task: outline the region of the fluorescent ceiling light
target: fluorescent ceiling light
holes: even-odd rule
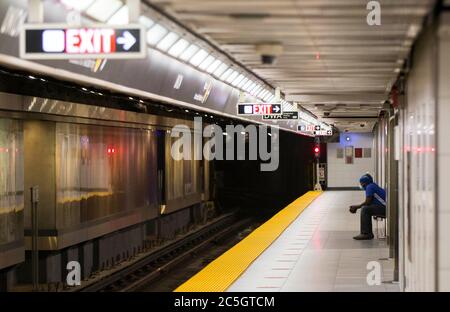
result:
[[[191,60],[190,58],[190,63],[195,66],[199,66],[207,57],[209,54],[208,52],[202,49],[196,53],[192,58]]]
[[[238,77],[239,73],[240,72],[234,71],[226,80],[226,82],[230,83],[235,79]]]
[[[264,101],[269,102],[269,100],[273,97],[274,97],[270,92],[264,97]]]
[[[257,92],[259,92],[262,88],[262,86],[258,85],[255,82],[255,86],[250,90],[250,94],[254,96],[255,96]]]
[[[183,59],[181,60],[186,61],[192,58],[192,57],[199,49],[199,47],[193,44],[192,44],[180,55],[180,59]]]
[[[126,5],[121,8],[109,19],[107,23],[109,24],[116,25],[121,25],[128,24],[129,22],[129,12],[128,5],[127,7]]]
[[[244,77],[244,79],[242,79],[238,84],[237,82],[237,87],[240,88],[242,88],[249,80],[248,78]]]
[[[230,68],[230,69],[227,70],[224,74],[220,76],[220,79],[225,80],[234,72],[234,70]]]
[[[253,96],[255,96],[258,91],[259,91],[261,87],[257,85],[257,86],[250,91],[250,94]]]
[[[147,33],[147,43],[150,45],[156,45],[168,32],[168,30],[162,26],[158,24],[157,24],[151,28]]]
[[[245,76],[241,74],[242,75],[240,75],[231,82],[231,83],[233,86],[237,86],[245,77]]]
[[[199,68],[202,70],[206,70],[216,59],[211,55],[210,55],[200,64]]]
[[[94,1],[95,0],[61,0],[61,2],[69,8],[75,9],[75,10],[79,11],[83,11],[91,5]]]
[[[253,83],[250,79],[246,78],[247,79],[246,83],[245,81],[242,87],[243,90],[248,91],[249,88],[252,84]]]
[[[139,23],[140,23],[146,27],[148,29],[154,25],[155,23],[154,21],[146,16],[140,16],[139,19]]]
[[[87,9],[86,14],[91,17],[102,22],[106,22],[109,18],[123,6],[122,2],[118,0],[97,0]]]
[[[215,71],[222,63],[220,60],[216,60],[205,70],[209,73],[211,73]]]
[[[269,91],[265,89],[262,89],[261,91],[256,94],[256,96],[260,98],[264,98],[264,97]]]
[[[265,93],[265,91],[263,87],[261,85],[261,88],[259,88],[254,91],[254,95],[258,98],[264,93]]]
[[[166,51],[176,42],[179,37],[180,36],[173,32],[171,32],[167,35],[158,43],[157,48],[165,52]]]
[[[190,44],[187,40],[183,39],[180,39],[172,46],[168,52],[171,55],[175,57],[176,57],[180,56],[183,52],[189,45]]]
[[[222,63],[214,72],[213,74],[218,77],[219,77],[228,69],[228,65],[227,65],[224,63]]]
[[[243,86],[246,88],[245,91],[249,92],[256,87],[256,83],[251,80],[250,79],[250,84],[247,86]]]
[[[265,91],[263,86],[260,86],[254,90],[253,91],[253,95],[257,97]]]

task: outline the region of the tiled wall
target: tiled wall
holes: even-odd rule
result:
[[[405,291],[436,291],[436,250],[435,246],[436,220],[436,210],[435,199],[436,189],[435,182],[436,172],[435,163],[436,159],[435,146],[436,92],[435,68],[437,68],[436,57],[436,48],[437,44],[434,27],[428,27],[416,45],[412,62],[413,66],[408,76],[406,93],[407,97],[407,104],[403,116],[403,144],[402,152],[403,179],[404,191],[400,195],[404,196],[402,208],[402,217],[403,240],[400,244],[404,251],[402,262],[405,279]]]
[[[373,175],[375,166],[375,152],[373,148],[373,133],[345,133],[340,135],[340,143],[327,143],[327,150],[328,176],[328,187],[359,187],[359,178],[368,171]],[[352,146],[355,148],[371,148],[371,158],[353,158],[353,164],[345,164],[345,146]],[[338,147],[344,149],[344,158],[337,158],[337,151]],[[345,140],[348,137],[350,141]]]
[[[438,291],[450,291],[450,193],[450,115],[450,19],[450,12],[443,16],[442,27],[440,32],[439,57],[439,66],[438,101],[437,132],[438,136],[437,141],[438,183],[437,211],[438,229]]]

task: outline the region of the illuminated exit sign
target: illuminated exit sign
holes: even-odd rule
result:
[[[241,103],[243,104],[238,104],[237,109],[238,116],[239,115],[265,115],[263,116],[272,115],[280,115],[283,113],[282,110],[282,105],[280,104],[273,104]]]
[[[24,25],[21,35],[20,42],[20,54],[22,59],[71,59],[94,58],[122,59],[139,58],[145,58],[146,54],[146,47],[143,27],[139,25],[127,25],[121,26],[99,25],[87,27],[74,27],[65,25],[41,24],[31,25]]]

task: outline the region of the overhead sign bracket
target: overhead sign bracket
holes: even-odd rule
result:
[[[44,8],[42,0],[28,0],[28,23],[43,23],[44,21]]]
[[[141,0],[126,0],[126,4],[128,8],[129,16],[129,23],[137,23],[139,19],[141,8]]]
[[[274,101],[275,103],[279,103],[281,100],[281,91],[279,87],[278,86],[275,90],[275,96]]]

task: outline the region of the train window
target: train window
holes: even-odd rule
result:
[[[155,132],[134,129],[87,125],[81,125],[62,123],[57,123],[56,130],[56,176],[57,208],[60,225],[64,227],[74,226],[80,223],[101,219],[121,212],[156,206],[157,200],[157,183],[156,136]]]

